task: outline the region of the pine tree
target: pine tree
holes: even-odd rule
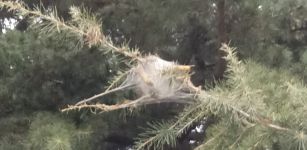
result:
[[[101,31],[99,23],[89,14],[75,7],[71,9],[72,20],[65,22],[58,18],[55,13],[45,14],[43,10],[38,9],[32,10],[19,3],[7,2],[1,2],[0,5],[25,15],[30,15],[34,18],[39,17],[44,19],[43,23],[33,23],[33,28],[42,29],[43,33],[50,35],[61,33],[67,36],[80,38],[81,43],[89,47],[97,47],[104,52],[112,52],[120,55],[130,61],[131,68],[118,76],[105,92],[70,106],[62,111],[89,108],[102,112],[126,109],[133,110],[138,107],[156,103],[184,103],[186,107],[179,115],[170,120],[150,123],[145,133],[139,135],[138,142],[135,143],[135,149],[161,149],[167,146],[174,147],[177,143],[177,139],[183,135],[196,122],[214,116],[215,123],[208,128],[205,141],[195,149],[305,149],[306,141],[306,122],[304,118],[306,114],[305,85],[299,78],[283,68],[274,69],[266,67],[252,60],[238,61],[236,54],[236,50],[225,45],[221,48],[226,54],[225,58],[228,63],[227,80],[208,90],[201,90],[189,83],[189,75],[190,66],[184,66],[171,62],[165,61],[156,56],[143,56],[136,50],[130,49],[126,46],[119,47],[114,45],[110,39]],[[132,90],[139,98],[112,105],[97,103],[90,103],[96,98],[123,89]],[[279,58],[280,54],[287,58],[292,57],[292,52],[282,48],[282,51],[267,56]],[[267,46],[273,43],[272,50],[280,47],[278,36],[268,43],[263,43]],[[260,8],[254,6],[262,6],[257,3],[245,11],[251,11],[251,15]],[[264,44],[258,41],[272,36],[260,36],[256,38],[256,44]],[[302,63],[305,56],[303,54]]]

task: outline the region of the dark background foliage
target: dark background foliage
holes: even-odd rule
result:
[[[147,121],[154,121],[158,119],[167,119],[181,111],[182,107],[178,105],[156,105],[147,107],[134,114],[129,114],[129,111],[111,113],[99,115],[94,115],[88,110],[63,114],[59,112],[60,108],[103,91],[109,80],[119,71],[125,69],[121,63],[121,59],[110,54],[105,55],[95,47],[80,47],[78,39],[68,38],[64,35],[44,36],[39,34],[29,26],[29,21],[27,17],[21,18],[13,13],[1,9],[0,16],[0,26],[2,30],[0,37],[0,149],[48,149],[63,147],[67,149],[110,149],[125,148],[132,145],[137,134],[144,130],[138,127],[145,126]],[[195,65],[192,80],[195,85],[212,85],[213,81],[223,79],[225,64],[220,58],[224,55],[218,50],[222,42],[228,42],[237,47],[240,59],[250,58],[270,68],[287,68],[292,73],[298,75],[305,81],[307,76],[305,67],[307,63],[307,22],[305,18],[307,11],[307,5],[304,1],[283,0],[271,1],[261,0],[257,1],[233,0],[228,1],[198,0],[115,0],[69,0],[41,1],[23,0],[31,7],[42,5],[46,8],[56,7],[60,16],[65,20],[70,18],[68,13],[69,7],[73,5],[85,7],[102,19],[104,33],[111,36],[115,44],[127,43],[131,47],[138,47],[142,53],[150,53],[159,54],[163,59],[177,61],[182,64]],[[186,149],[191,148],[187,141],[192,137],[187,134],[176,149]],[[9,30],[4,22],[11,18],[16,19],[17,23],[15,29]],[[109,103],[115,103],[119,100],[109,96],[105,102]],[[51,147],[55,145],[59,147]]]

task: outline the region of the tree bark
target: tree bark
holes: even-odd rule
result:
[[[226,29],[225,20],[226,16],[225,15],[225,0],[218,0],[217,7],[217,14],[218,32],[218,36],[220,44],[223,43],[227,42],[227,37],[225,27]]]
[[[217,5],[217,26],[219,45],[220,47],[222,43],[224,43],[228,42],[228,39],[226,31],[226,27],[225,18],[226,20],[225,11],[225,0],[218,0]],[[215,78],[218,80],[223,78],[225,70],[227,65],[226,60],[222,57],[226,56],[226,54],[225,52],[218,49],[218,60],[216,66],[215,73]]]

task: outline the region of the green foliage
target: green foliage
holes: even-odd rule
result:
[[[90,149],[89,140],[89,136],[91,132],[87,129],[77,129],[72,123],[65,119],[57,115],[50,114],[50,113],[43,112],[37,114],[34,119],[30,126],[29,134],[27,138],[28,139],[26,144],[29,150],[30,149],[53,150],[66,150],[81,149],[79,150],[86,149]]]
[[[198,102],[183,110],[178,116],[166,121],[149,123],[149,127],[137,138],[136,149],[162,149],[168,147],[176,147],[178,138],[184,135],[193,124],[208,116],[214,116],[216,121],[206,132],[206,140],[196,149],[271,149],[275,150],[292,149],[305,149],[306,141],[306,85],[300,79],[306,80],[306,65],[307,61],[306,46],[306,27],[304,17],[307,9],[306,2],[298,0],[294,1],[287,0],[271,1],[249,1],[233,0],[226,3],[226,17],[227,33],[233,44],[239,48],[238,52],[242,58],[252,58],[239,61],[231,50],[228,56],[229,64],[227,80],[218,84],[213,88],[202,92],[196,97]],[[105,83],[111,74],[109,70],[119,71],[116,57],[111,54],[106,56],[98,55],[102,52],[118,52],[125,55],[131,53],[127,47],[115,47],[105,34],[110,33],[117,44],[123,42],[127,37],[132,39],[130,45],[137,45],[143,49],[163,54],[170,57],[191,57],[191,52],[199,48],[203,51],[207,51],[206,58],[214,58],[215,53],[206,49],[215,47],[206,46],[200,38],[193,38],[188,36],[185,30],[199,32],[208,35],[214,44],[218,36],[216,29],[216,3],[209,1],[164,1],[134,0],[115,3],[110,2],[100,9],[96,8],[97,14],[105,20],[104,33],[100,28],[99,21],[75,7],[71,9],[72,20],[66,23],[54,12],[49,14],[38,9],[31,11],[25,10],[24,14],[30,14],[44,19],[42,24],[36,23],[35,29],[42,29],[42,33],[46,33],[49,37],[34,33],[25,34],[18,32],[11,32],[1,36],[0,48],[0,67],[6,68],[0,71],[0,85],[1,114],[6,114],[15,110],[56,109],[64,102],[57,99],[71,99],[90,96],[104,87]],[[80,139],[84,134],[69,119],[46,113],[39,113],[30,126],[28,140],[24,141],[29,149],[88,149],[88,144],[81,144]],[[95,132],[91,144],[98,143],[109,135],[105,131],[116,133],[115,129],[121,128],[118,118],[110,118],[85,120],[95,125]],[[11,147],[8,139],[15,139],[20,140],[23,135],[8,134],[12,131],[8,125],[4,125],[8,132],[0,131],[7,134],[0,142],[0,148],[7,149],[16,149],[24,146],[22,143]],[[144,114],[141,122],[129,123],[130,127],[140,125],[146,121]],[[89,47],[82,48],[75,46],[78,40]],[[131,131],[124,132],[130,137],[134,137],[137,131]],[[7,119],[13,124],[19,121]],[[88,143],[86,135],[83,142]],[[203,28],[209,29],[207,34]],[[189,45],[181,49],[185,44]],[[22,8],[13,8],[17,10]]]
[[[135,144],[135,148],[139,150],[144,149],[148,149],[152,148],[157,149],[162,149],[166,146],[172,147],[176,147],[178,143],[177,144],[177,139],[181,137],[182,135],[186,134],[188,129],[191,128],[194,123],[199,121],[203,119],[205,116],[209,116],[210,115],[204,108],[203,110],[203,106],[197,103],[185,109],[176,117],[172,121],[168,121],[152,123],[148,123],[149,128],[145,128],[145,129],[144,133],[139,134],[137,141]]]
[[[2,47],[0,51],[2,59],[0,61],[3,70],[2,70],[0,82],[2,83],[0,89],[1,113],[10,112],[16,110],[29,109],[55,109],[62,104],[64,100],[68,102],[90,95],[101,89],[106,85],[108,76],[113,74],[110,71],[117,67],[116,57],[112,57],[107,61],[100,51],[94,48],[87,48],[79,49],[75,46],[77,41],[72,39],[68,39],[63,36],[44,37],[32,32],[22,33],[17,31],[13,31],[1,36],[0,48]]]
[[[103,7],[99,8],[97,11],[98,16],[102,18],[105,31],[113,37],[115,43],[120,43],[128,39],[130,47],[139,47],[141,51],[160,54],[169,59],[178,59],[177,49],[181,47],[179,45],[183,39],[184,41],[186,35],[191,28],[194,28],[195,20],[201,22],[201,25],[206,27],[211,24],[214,16],[207,15],[213,12],[213,10],[210,6],[214,1],[206,1],[196,0],[192,2],[184,0],[167,0],[169,1],[161,0],[154,1],[146,0],[133,0],[131,1],[123,1],[119,4],[113,3],[109,3]],[[216,29],[212,28],[211,27],[210,34]],[[179,56],[185,55],[183,54]]]
[[[91,148],[90,141],[92,132],[89,126],[85,126],[77,128],[68,116],[61,116],[58,114],[54,114],[46,112],[39,112],[34,115],[20,115],[18,114],[9,116],[1,119],[0,140],[0,149],[6,150],[31,149],[62,150],[69,150],[74,149],[78,150],[89,149]]]
[[[287,71],[282,69],[278,70],[273,70],[258,64],[252,61],[241,62],[236,59],[234,54],[230,53],[227,57],[229,61],[228,81],[219,85],[214,88],[201,93],[199,97],[200,104],[193,106],[185,111],[178,117],[176,122],[165,124],[152,124],[145,137],[141,134],[141,142],[137,145],[139,149],[147,148],[145,146],[155,147],[155,149],[161,149],[163,145],[167,145],[171,146],[176,141],[171,139],[185,132],[181,132],[181,123],[188,128],[190,123],[200,119],[192,119],[198,116],[202,118],[212,113],[216,118],[217,123],[213,125],[207,130],[206,139],[197,149],[263,149],[267,148],[277,150],[298,148],[301,149],[306,145],[306,129],[307,123],[305,118],[306,114],[305,85],[297,78],[296,78]],[[193,114],[187,116],[187,112],[194,110]],[[185,118],[191,121],[185,122]]]
[[[30,125],[30,123],[31,117],[25,116],[27,115],[16,114],[15,115],[11,115],[0,119],[0,149],[7,150],[14,150],[25,149],[25,147],[24,145],[27,133],[26,132],[28,129]]]
[[[261,1],[248,2],[238,1],[227,4],[233,9],[228,10],[231,19],[229,23],[228,23],[231,27],[229,34],[232,43],[238,47],[238,50],[241,56],[245,58],[252,58],[258,62],[270,67],[281,68],[279,67],[287,68],[291,68],[291,72],[306,78],[306,72],[302,71],[304,68],[302,64],[303,63],[303,54],[305,50],[306,40],[306,32],[305,25],[306,23],[302,17],[307,11],[306,2],[298,0],[291,1],[287,0],[267,1]],[[238,7],[231,7],[234,5]]]
[[[231,88],[216,90],[212,89],[209,93],[219,95],[222,101],[215,101],[214,104],[220,103],[222,107],[217,113],[221,118],[220,123],[209,130],[209,136],[212,131],[212,138],[219,133],[217,130],[223,132],[218,136],[223,138],[215,138],[214,141],[204,146],[210,149],[222,149],[229,146],[234,149],[246,149],[250,148],[255,149],[259,149],[268,148],[273,149],[277,144],[280,149],[294,149],[287,146],[297,146],[301,144],[306,145],[304,136],[306,124],[305,116],[306,102],[302,97],[306,88],[296,77],[296,79],[285,70],[272,70],[250,61],[248,61],[238,66],[244,66],[242,71],[231,69],[235,72],[230,77]],[[292,129],[274,129],[274,127],[262,128],[271,123],[280,125]],[[267,119],[265,119],[260,121],[259,125],[252,123],[253,121],[257,122],[259,115]],[[248,113],[248,116],[237,114],[238,109]],[[299,143],[296,145],[292,143],[291,139],[294,139]],[[241,140],[244,144],[240,144]],[[227,97],[226,99],[222,97]]]

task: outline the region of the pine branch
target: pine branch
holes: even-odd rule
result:
[[[159,124],[155,125],[156,124],[151,124],[149,129],[146,129],[145,133],[143,133],[139,136],[138,141],[135,146],[137,150],[140,150],[148,148],[154,147],[154,149],[163,149],[163,146],[168,145],[170,145],[174,147],[177,145],[173,144],[169,144],[169,141],[165,140],[163,135],[166,133],[160,131],[164,130],[170,133],[173,133],[173,141],[170,143],[176,143],[176,139],[179,137],[196,122],[197,122],[205,117],[204,116],[208,115],[208,111],[202,111],[203,105],[200,104],[196,105],[195,104],[185,109],[185,111],[177,117],[177,121],[173,123],[170,122],[163,125]]]
[[[295,138],[299,149],[305,149],[306,137],[305,128],[280,125],[271,118],[263,114],[263,112],[270,113],[267,109],[263,96],[261,98],[261,89],[255,89],[251,87],[248,78],[245,77],[248,68],[240,61],[236,58],[235,50],[223,44],[221,49],[227,52],[225,59],[228,60],[228,73],[229,80],[228,85],[231,89],[223,89],[219,91],[217,86],[213,91],[205,91],[199,92],[194,85],[188,83],[190,75],[187,75],[186,66],[183,67],[183,72],[181,66],[173,62],[167,62],[155,56],[144,57],[136,50],[131,50],[126,46],[118,47],[113,44],[109,37],[106,37],[101,30],[101,25],[97,23],[97,19],[75,7],[71,7],[71,14],[73,19],[69,22],[65,22],[59,18],[55,10],[49,14],[43,13],[41,9],[37,8],[33,10],[18,2],[6,1],[0,1],[0,7],[5,8],[25,16],[29,16],[34,19],[41,18],[44,23],[34,23],[33,25],[42,29],[47,33],[59,32],[63,31],[71,33],[78,36],[85,43],[90,47],[94,45],[107,52],[109,51],[129,57],[131,61],[138,60],[137,66],[132,67],[126,78],[127,82],[116,88],[112,89],[110,88],[119,81],[115,80],[105,92],[94,96],[62,110],[63,111],[79,110],[84,108],[95,109],[99,110],[103,112],[136,107],[157,103],[168,103],[173,102],[177,103],[190,104],[195,107],[187,110],[172,123],[158,123],[150,125],[151,129],[144,134],[136,149],[143,149],[153,147],[158,149],[163,147],[166,144],[174,146],[176,138],[186,131],[186,129],[206,115],[210,113],[214,114],[226,120],[232,120],[236,125],[247,124],[258,125],[265,129],[271,129],[279,132],[283,134],[290,135]],[[115,105],[95,104],[86,104],[89,102],[101,96],[124,89],[137,87],[142,92],[142,96],[135,100],[120,104]],[[304,91],[296,89],[292,84],[288,84],[287,88],[292,91],[294,99],[299,99],[299,102],[287,102],[288,105],[300,104],[302,108],[299,110],[303,115],[306,107],[305,95]],[[213,137],[212,140],[207,141],[208,144],[218,138]],[[293,115],[301,120],[304,116]],[[177,70],[165,73],[165,70],[171,70],[173,69]],[[234,142],[240,142],[241,136]],[[192,91],[186,92],[186,88]],[[232,116],[229,119],[224,117]],[[294,96],[301,95],[298,97]],[[178,78],[183,77],[183,79]]]
[[[47,15],[42,13],[42,12],[38,7],[34,10],[32,10],[27,7],[22,3],[18,2],[6,1],[0,1],[0,8],[6,8],[10,11],[18,12],[21,16],[30,16],[33,18],[40,18],[49,22],[46,24],[41,24],[37,26],[47,25],[47,29],[44,30],[51,33],[55,28],[57,32],[62,31],[67,31],[79,36],[80,37],[85,37],[85,41],[90,47],[94,45],[105,47],[115,52],[134,59],[138,59],[140,55],[138,51],[129,51],[129,48],[125,46],[119,47],[114,46],[110,38],[105,36],[101,31],[101,24],[97,23],[94,17],[87,17],[87,20],[81,19],[83,18],[75,19],[81,16],[81,15],[77,13],[84,13],[75,7],[71,7],[71,12],[75,18],[72,22],[67,24],[61,19],[57,16],[57,12],[54,10],[52,14]],[[80,29],[80,23],[84,27]],[[73,22],[75,21],[82,21],[80,22]]]
[[[203,150],[204,148],[215,140],[219,138],[220,136],[224,134],[225,131],[226,133],[226,129],[221,130],[219,133],[218,133],[212,138],[208,140],[204,143],[196,147],[195,150]]]
[[[126,71],[122,73],[121,73],[113,78],[111,81],[111,82],[108,87],[107,87],[105,91],[107,92],[108,91],[115,87],[116,85],[120,83],[120,81],[130,73],[130,70]]]
[[[108,90],[104,92],[93,96],[84,100],[80,101],[74,105],[81,105],[96,99],[100,97],[102,97],[111,93],[117,92],[118,91],[125,90],[129,88],[131,88],[135,85],[127,85],[123,86],[109,90]]]
[[[153,98],[150,96],[146,95],[134,100],[126,100],[124,103],[112,105],[108,105],[100,103],[92,104],[87,104],[83,101],[80,103],[73,105],[68,105],[67,108],[61,109],[62,112],[66,112],[74,110],[78,110],[80,111],[82,109],[94,109],[102,112],[106,112],[124,109],[129,108],[127,109],[132,109],[137,107],[144,106],[152,104],[163,103],[170,103],[193,104],[193,102],[191,101],[174,99],[170,97],[171,98],[165,98],[161,99]],[[89,99],[93,101],[93,97]],[[103,92],[101,95],[104,94]],[[88,100],[87,98],[85,101]],[[95,98],[97,97],[96,95]]]
[[[116,47],[109,38],[104,35],[100,29],[100,25],[95,18],[91,14],[84,10],[83,11],[75,7],[71,7],[70,12],[72,20],[65,22],[59,18],[55,10],[48,14],[43,13],[41,9],[37,7],[36,9],[32,10],[21,3],[9,1],[0,1],[0,7],[7,8],[11,11],[15,11],[22,15],[29,15],[32,19],[40,18],[44,21],[41,23],[34,23],[33,25],[41,28],[48,33],[64,31],[77,35],[81,38],[84,38],[88,46],[97,45],[97,46],[123,55],[130,58],[131,61],[138,60],[138,66],[136,68],[132,68],[129,72],[132,79],[135,74],[139,79],[133,79],[136,81],[128,81],[131,79],[125,80],[129,82],[137,82],[139,90],[143,90],[143,94],[147,94],[151,93],[151,97],[141,102],[133,102],[121,106],[118,108],[124,108],[135,104],[139,105],[143,105],[164,102],[191,103],[188,101],[183,101],[192,95],[183,91],[180,94],[175,92],[188,88],[191,92],[197,90],[193,85],[186,82],[186,78],[185,74],[190,70],[191,66],[182,66],[172,62],[168,62],[161,59],[159,57],[153,56],[142,57],[137,50],[130,50],[127,46],[123,45],[122,47]],[[76,104],[80,109],[79,105],[88,102],[105,95],[120,90],[125,89],[127,85],[122,85],[125,87],[119,87],[110,91],[107,88],[107,91],[84,100]],[[164,93],[164,91],[159,89],[158,85],[161,84],[167,86],[165,90],[173,91],[174,97],[166,96],[170,93]],[[162,74],[166,70],[174,70],[173,74]],[[160,94],[157,99],[155,94],[161,93],[167,94],[162,96]],[[171,82],[171,84],[167,83],[156,83],[154,82]],[[183,79],[173,78],[174,77],[183,77]],[[148,66],[155,70],[148,70]],[[149,81],[156,84],[150,84]],[[155,76],[152,76],[153,72]],[[115,84],[118,81],[114,81]],[[83,107],[89,107],[88,105]],[[151,86],[155,85],[155,87]],[[176,88],[178,89],[171,89]]]
[[[216,96],[211,95],[202,93],[199,98],[205,103],[206,103],[205,107],[207,108],[211,108],[210,111],[215,113],[213,114],[221,115],[221,113],[226,114],[230,114],[235,115],[237,114],[242,116],[248,120],[252,122],[248,124],[253,124],[255,123],[265,128],[269,128],[280,132],[281,133],[291,135],[298,138],[299,139],[305,139],[307,135],[302,131],[295,130],[290,128],[288,128],[275,124],[271,121],[272,119],[260,116],[256,114],[250,114],[238,107],[233,103],[232,104],[218,103],[221,101],[228,101],[226,100],[231,98],[229,98],[221,99]]]

